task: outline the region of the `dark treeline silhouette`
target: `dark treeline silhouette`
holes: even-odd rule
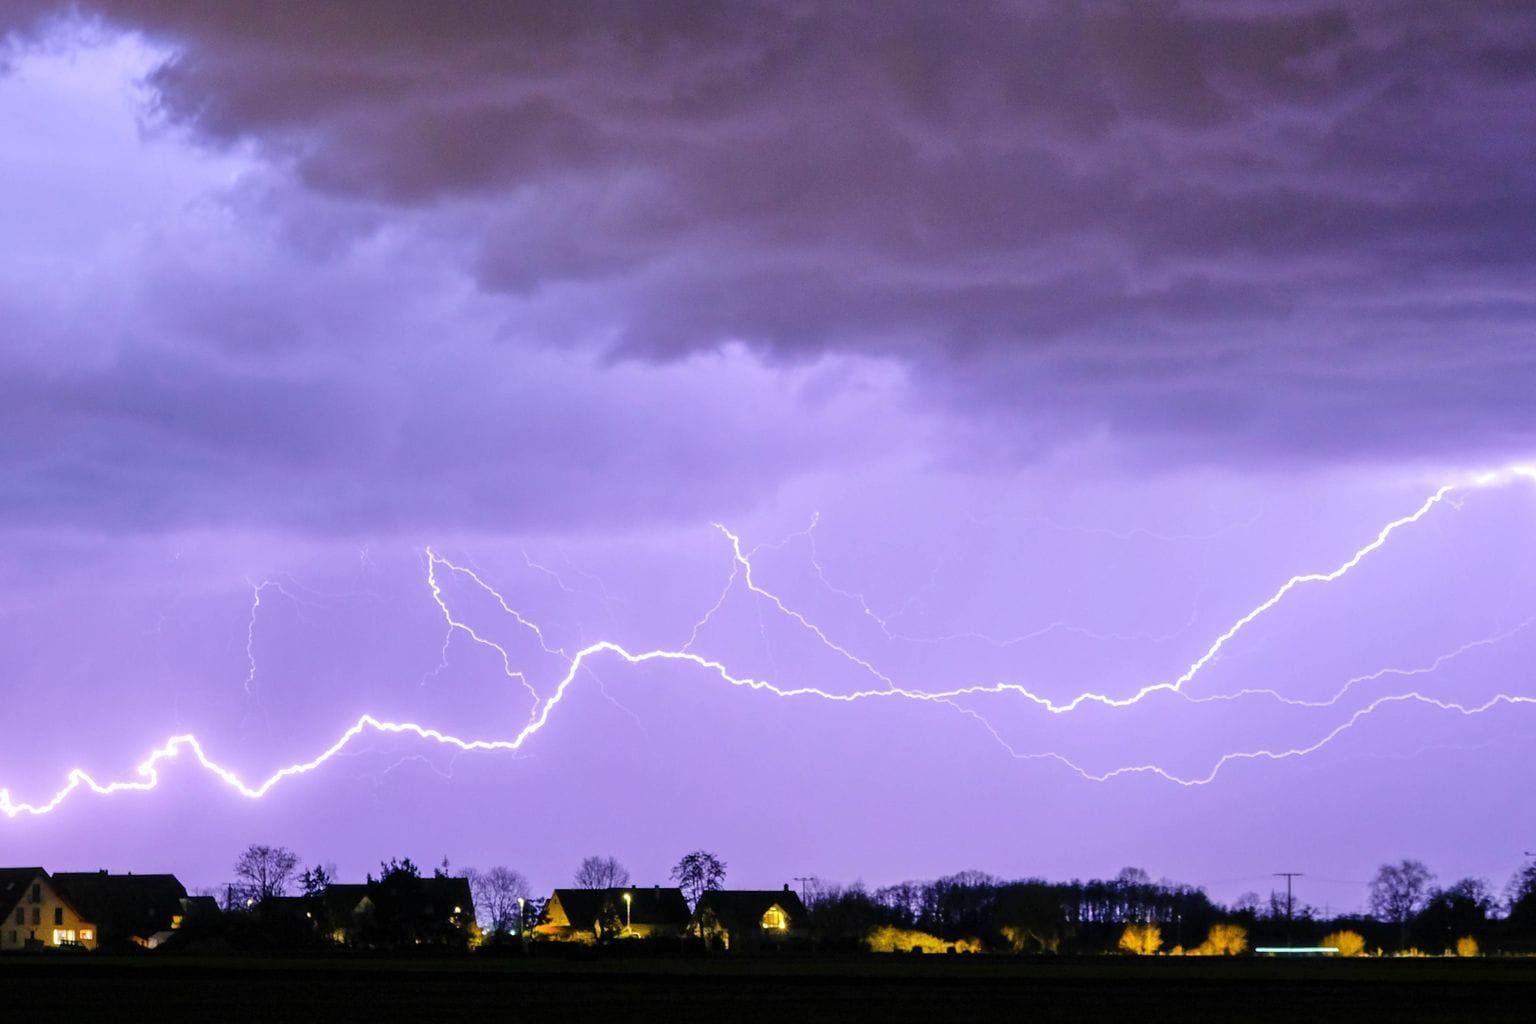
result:
[[[862,951],[986,952],[1037,956],[1117,953],[1231,955],[1266,947],[1333,947],[1343,955],[1419,952],[1427,954],[1536,953],[1536,859],[1522,866],[1501,893],[1474,877],[1439,886],[1431,869],[1415,859],[1382,865],[1368,884],[1368,912],[1332,916],[1282,891],[1246,894],[1229,906],[1216,903],[1200,888],[1151,877],[1139,868],[1126,868],[1110,879],[1007,879],[976,871],[873,888],[800,879],[803,904],[787,890],[725,890],[726,864],[705,849],[684,854],[670,874],[678,889],[629,885],[629,871],[613,856],[586,858],[574,874],[575,888],[537,896],[520,873],[503,866],[452,874],[447,861],[427,875],[409,858],[389,859],[361,883],[339,883],[332,865],[302,866],[298,856],[286,848],[252,844],[233,863],[235,879],[216,893],[182,898],[180,912],[155,915],[138,943],[199,952],[353,951],[439,953],[472,950],[513,955],[597,946],[636,953],[765,948],[829,953]],[[105,947],[136,918],[127,905],[144,888],[142,880],[101,874],[56,876],[59,885],[99,918]],[[30,919],[25,906],[11,920]]]
[[[1229,907],[1214,903],[1201,889],[1167,881],[1154,881],[1141,869],[1127,868],[1113,878],[1056,882],[1039,879],[1005,880],[977,871],[871,889],[812,883],[805,892],[814,930],[824,948],[863,949],[872,930],[887,927],[927,934],[950,944],[978,940],[983,949],[1006,952],[1095,954],[1124,948],[1121,941],[1129,924],[1150,924],[1158,928],[1157,952],[1198,951],[1218,925],[1238,925],[1249,947],[1316,946],[1342,932],[1360,936],[1363,952],[1536,952],[1536,861],[1520,869],[1501,902],[1482,880],[1468,877],[1443,888],[1433,885],[1433,875],[1417,860],[1382,867],[1370,885],[1372,914],[1325,915],[1312,905],[1273,891],[1266,900],[1250,893]]]

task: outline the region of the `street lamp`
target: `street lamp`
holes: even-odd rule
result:
[[[627,892],[623,894],[623,898],[626,905],[626,933],[632,932],[631,917],[631,911],[632,897],[631,893]]]

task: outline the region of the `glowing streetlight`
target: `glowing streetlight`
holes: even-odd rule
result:
[[[626,905],[626,933],[632,932],[631,917],[631,911],[632,897],[631,893],[627,892],[623,894],[623,898]]]

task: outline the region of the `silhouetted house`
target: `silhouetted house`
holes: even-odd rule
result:
[[[478,937],[473,899],[466,877],[390,875],[363,885],[337,884],[326,886],[321,901],[331,939],[341,945],[374,948],[396,948],[408,946],[437,946],[464,948]]]
[[[680,889],[657,887],[634,887],[606,889],[556,889],[546,904],[540,924],[533,930],[541,937],[559,941],[592,942],[607,938],[635,938],[677,936],[683,934],[690,920],[687,905]]]
[[[96,948],[98,931],[93,921],[82,913],[41,867],[0,869],[0,937],[0,950],[71,947]]]
[[[689,925],[689,933],[703,938],[706,944],[740,952],[774,948],[808,937],[808,915],[799,896],[786,886],[781,890],[717,890],[704,892]]]
[[[182,926],[187,910],[188,894],[174,874],[110,874],[104,870],[97,872],[60,872],[52,876],[55,883],[96,927],[98,946],[133,945],[154,949]]]
[[[340,945],[356,946],[361,944],[373,922],[373,904],[369,894],[369,886],[365,884],[330,884],[324,888],[321,898],[321,906],[325,917],[321,927],[328,929],[331,940]]]

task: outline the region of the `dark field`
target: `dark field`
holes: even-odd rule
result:
[[[972,1020],[1161,1022],[1165,1021],[1276,1022],[1536,1022],[1536,960],[1228,961],[1177,959],[1026,960],[986,957],[865,957],[823,960],[445,960],[441,961],[94,958],[0,958],[0,987],[9,1010],[28,1022],[125,1020],[182,1021],[392,1021],[493,1020],[638,1022],[661,1021],[939,1021]]]

